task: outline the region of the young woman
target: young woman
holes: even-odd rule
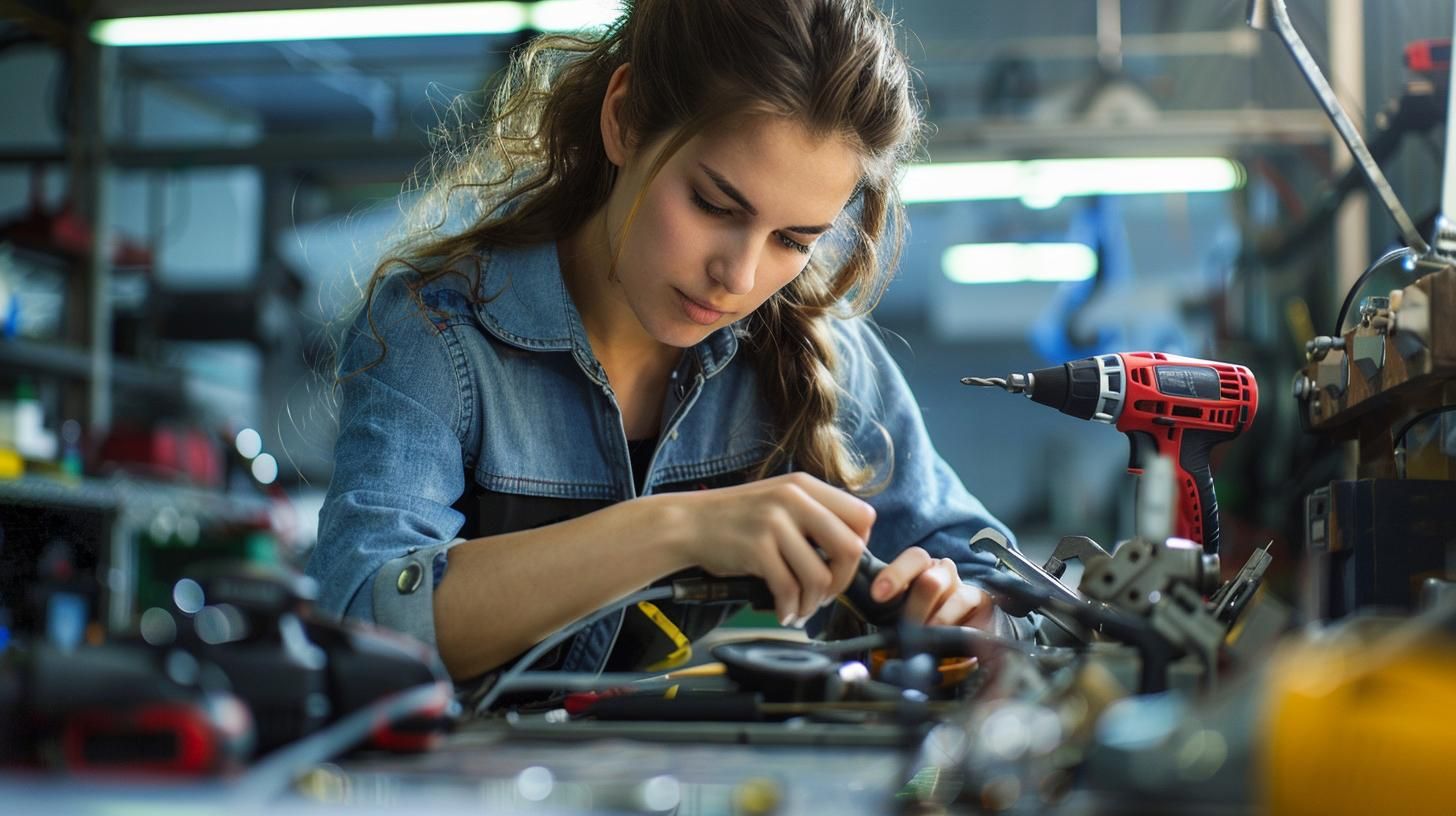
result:
[[[891,22],[868,0],[637,0],[601,38],[544,37],[518,53],[492,108],[420,199],[427,224],[377,267],[340,357],[340,426],[335,467],[309,572],[321,582],[321,608],[398,628],[434,645],[458,681],[496,670],[569,622],[684,569],[764,578],[784,624],[821,626],[821,610],[848,585],[865,546],[890,563],[871,591],[879,601],[908,593],[905,615],[913,621],[989,627],[1004,619],[981,590],[961,580],[956,567],[991,568],[966,542],[992,520],[930,445],[914,399],[865,315],[887,283],[900,238],[893,172],[916,147],[922,124]],[[660,663],[675,639],[696,637],[721,621],[721,613],[664,604],[630,609],[583,631],[545,662],[562,670],[638,669]]]

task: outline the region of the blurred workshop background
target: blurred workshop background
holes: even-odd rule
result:
[[[330,321],[354,299],[399,214],[403,192],[442,116],[469,115],[511,50],[539,31],[592,25],[613,14],[608,0],[462,4],[477,10],[442,17],[402,3],[380,29],[340,38],[346,16],[315,30],[305,15],[257,29],[227,18],[161,27],[134,19],[184,12],[379,6],[373,0],[0,0],[0,603],[10,628],[45,622],[61,640],[135,623],[141,611],[161,602],[185,566],[216,556],[298,565],[316,537],[317,513],[330,476],[334,427],[326,339]],[[875,313],[922,404],[935,443],[973,491],[1016,531],[1038,562],[1061,535],[1084,534],[1109,544],[1132,533],[1127,441],[1117,432],[958,383],[962,375],[1001,376],[1106,351],[1154,350],[1247,364],[1265,396],[1252,433],[1218,449],[1215,469],[1229,571],[1255,547],[1274,541],[1273,586],[1292,592],[1303,546],[1304,496],[1345,472],[1341,446],[1302,431],[1289,389],[1310,337],[1329,333],[1350,282],[1396,235],[1387,217],[1347,175],[1349,156],[1277,38],[1248,29],[1241,0],[886,0],[899,20],[934,130],[925,158],[903,180],[912,236],[897,277]],[[1435,0],[1290,0],[1294,20],[1417,219],[1434,209],[1439,193],[1443,90],[1411,43],[1452,31],[1452,3]]]

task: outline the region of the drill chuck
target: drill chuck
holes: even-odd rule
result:
[[[1121,412],[1124,389],[1124,369],[1121,358],[1114,354],[1076,360],[1008,378],[1008,391],[1013,382],[1020,381],[1025,383],[1022,389],[1030,399],[1076,418],[1114,424]]]

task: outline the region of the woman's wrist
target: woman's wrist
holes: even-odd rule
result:
[[[693,513],[687,505],[689,496],[682,494],[660,494],[641,498],[616,505],[629,513],[625,534],[641,541],[653,554],[666,557],[669,574],[697,565],[699,561],[695,548],[699,536],[695,534]]]

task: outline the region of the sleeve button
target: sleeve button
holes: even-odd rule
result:
[[[415,592],[422,583],[423,575],[423,568],[417,563],[411,563],[400,572],[397,581],[397,589],[400,594],[405,595]]]

